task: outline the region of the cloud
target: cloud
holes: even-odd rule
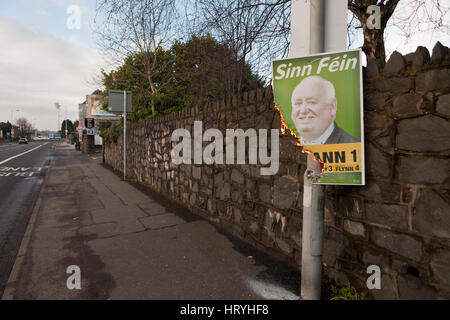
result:
[[[94,81],[94,77],[98,75],[101,67],[106,65],[101,54],[98,50],[56,38],[48,33],[34,31],[25,27],[8,17],[0,14],[0,41],[2,45],[0,51],[0,121],[11,120],[11,110],[21,109],[21,116],[29,118],[36,118],[35,123],[39,129],[56,129],[57,118],[54,102],[58,101],[63,106],[63,115],[66,106],[70,119],[77,119],[78,103],[83,102],[86,95],[98,88]]]
[[[35,13],[40,16],[47,16],[45,17],[49,16],[49,15],[48,11],[40,9],[35,12]]]

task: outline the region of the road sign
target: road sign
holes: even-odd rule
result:
[[[87,129],[87,135],[95,135],[95,131],[92,129]]]
[[[109,90],[108,97],[108,111],[115,114],[123,114],[124,112],[124,91],[122,90]],[[126,93],[126,112],[131,114],[132,110],[132,94],[129,90]]]
[[[323,172],[315,183],[324,184],[349,185],[364,185],[364,159],[362,79],[361,50],[353,50],[339,52],[313,55],[304,57],[273,60],[273,82],[274,98],[283,118],[283,125],[295,135],[305,150],[310,152],[325,165]]]
[[[85,118],[85,127],[88,128],[94,128],[95,126],[95,120],[90,118]]]

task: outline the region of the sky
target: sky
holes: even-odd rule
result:
[[[0,122],[25,117],[39,130],[56,130],[58,126],[58,115],[54,102],[60,103],[60,121],[67,117],[73,121],[78,119],[78,104],[83,102],[86,96],[99,88],[98,78],[101,68],[111,70],[110,66],[96,45],[94,31],[95,25],[101,23],[101,18],[95,15],[96,0],[0,0],[0,77]],[[407,44],[396,32],[391,32],[386,39],[386,49],[389,54],[396,50],[403,54],[411,52],[419,45],[426,46],[430,52],[437,41],[441,41],[442,45],[450,46],[450,34],[424,32],[415,34]],[[74,25],[74,11],[67,12],[76,5],[80,13],[80,28]]]
[[[73,121],[78,119],[78,104],[85,100],[85,96],[98,88],[97,78],[102,67],[109,68],[100,51],[96,49],[92,25],[95,17],[95,1],[79,0],[1,0],[0,5],[0,58],[0,122],[25,117],[39,130],[56,130],[58,123],[58,114],[54,102],[60,102],[60,122],[67,117]],[[77,5],[80,9],[80,29],[72,22],[73,11],[68,14],[67,10],[72,5]]]

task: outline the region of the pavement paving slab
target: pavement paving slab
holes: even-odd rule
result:
[[[186,223],[186,221],[184,220],[172,213],[166,213],[168,214],[164,214],[143,218],[139,219],[147,229],[158,229],[165,228],[173,226],[184,223]]]
[[[147,214],[152,216],[157,215],[165,214],[166,212],[166,208],[163,206],[155,202],[147,202],[139,204],[139,207]]]
[[[115,173],[101,163],[101,157],[88,156],[65,145],[57,146],[26,233],[20,249],[21,253],[14,266],[3,299],[169,299],[221,300],[274,299],[298,299],[299,277],[298,271],[282,264],[214,225],[210,222],[182,208],[177,209],[137,188],[131,183],[124,181]],[[81,289],[69,289],[67,284],[72,274],[67,271],[70,266],[79,266],[81,274]]]

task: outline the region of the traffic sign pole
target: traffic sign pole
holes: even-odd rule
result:
[[[123,94],[124,108],[123,112],[124,122],[124,149],[123,147],[124,153],[124,162],[123,175],[123,179],[125,182],[126,178],[126,117],[127,119],[126,114],[126,92],[124,89]]]
[[[126,181],[127,163],[126,150],[127,150],[126,146],[127,124],[127,112],[131,113],[132,105],[132,92],[124,90],[109,90],[108,95],[108,108],[109,112],[119,115],[123,112],[123,122],[124,120],[123,129],[124,129],[123,134],[123,180]],[[127,103],[127,99],[129,99],[129,103]]]

